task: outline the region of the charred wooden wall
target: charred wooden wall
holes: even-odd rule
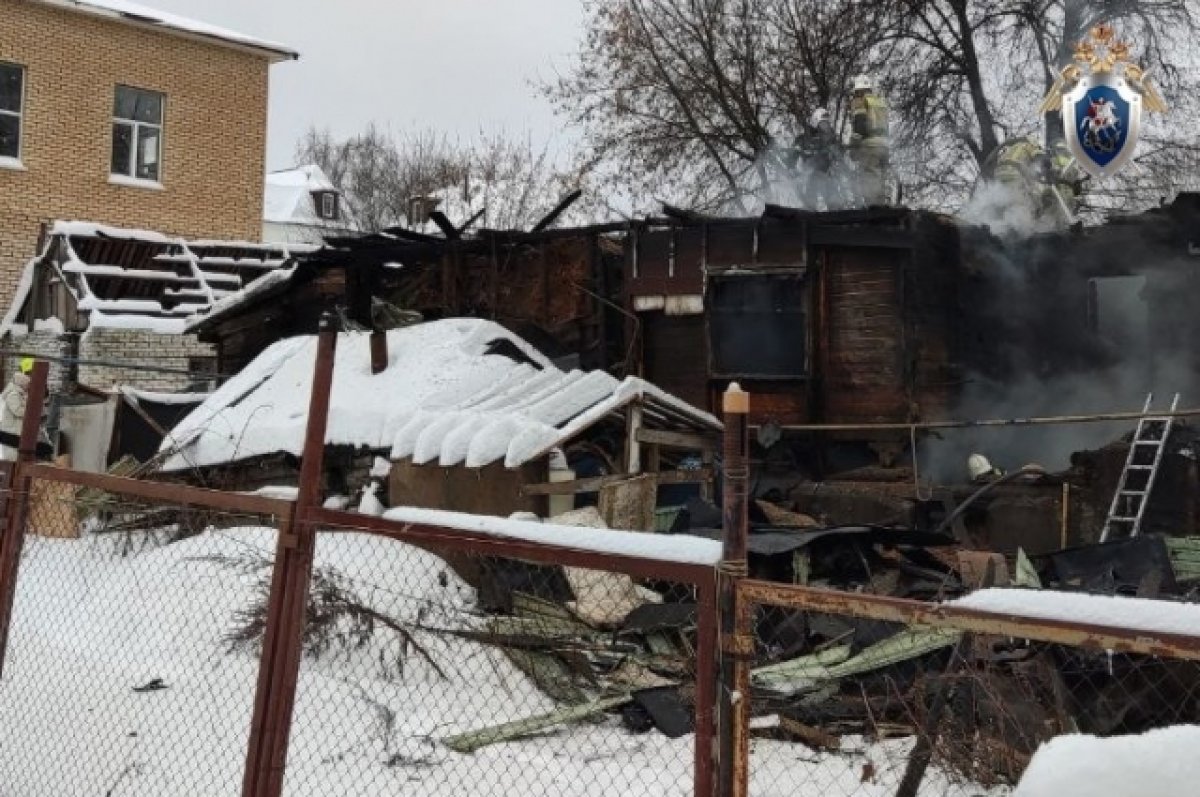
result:
[[[201,328],[198,335],[201,341],[216,344],[219,374],[236,374],[273,343],[288,337],[316,334],[322,314],[347,305],[352,300],[345,269],[309,269],[285,288],[245,307],[242,311],[226,315]]]
[[[801,214],[638,229],[626,240],[626,301],[637,313],[644,377],[700,405],[715,408],[717,394],[734,378],[754,394],[753,423],[880,422],[942,417],[961,379],[959,367],[961,314],[958,292],[962,273],[957,228],[938,216],[899,210],[856,214]],[[776,298],[735,324],[723,323],[720,286],[724,280],[763,281]],[[734,334],[746,338],[741,346],[727,346],[723,336]],[[764,357],[764,350],[777,350],[779,358]],[[796,367],[796,353],[802,353],[802,367]],[[788,280],[802,281],[802,292]]]
[[[404,258],[404,268],[383,276],[382,296],[401,307],[421,312],[427,318],[466,316],[489,318],[517,333],[552,358],[578,354],[582,367],[624,370],[625,348],[620,309],[604,298],[619,293],[620,270],[610,266],[619,262],[619,246],[601,236],[583,235],[517,242],[486,239],[447,243],[436,251],[426,251],[416,258]]]

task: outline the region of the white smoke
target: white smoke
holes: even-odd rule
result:
[[[765,205],[770,204],[813,211],[834,211],[865,207],[864,182],[844,149],[839,149],[831,155],[827,169],[821,158],[798,156],[795,151],[784,148],[773,148],[760,156],[746,178],[754,184],[746,191],[755,200],[756,206],[747,209],[750,215],[759,214]],[[740,213],[743,208],[727,209]]]
[[[1053,214],[1039,214],[1032,199],[1028,194],[1004,183],[987,180],[979,183],[968,202],[958,215],[961,219],[970,224],[989,228],[994,235],[1005,237],[1011,236],[1024,237],[1054,231],[1061,223]]]

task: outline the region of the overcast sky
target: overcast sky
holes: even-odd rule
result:
[[[536,142],[561,149],[566,135],[547,104],[529,82],[553,76],[555,68],[564,66],[582,36],[582,0],[141,0],[143,4],[286,44],[300,52],[300,61],[280,63],[272,68],[268,169],[291,166],[295,140],[313,123],[345,136],[376,120],[396,130],[433,128],[467,139],[482,129],[531,134]]]

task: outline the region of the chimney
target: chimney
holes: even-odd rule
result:
[[[370,339],[371,368],[372,374],[379,374],[387,368],[389,359],[387,343],[386,331],[382,329],[376,328],[371,332]]]

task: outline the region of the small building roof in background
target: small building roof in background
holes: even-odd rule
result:
[[[285,170],[268,173],[265,180],[264,209],[264,221],[283,224],[299,224],[343,228],[351,226],[345,221],[345,207],[341,209],[343,221],[331,222],[318,216],[312,195],[317,192],[332,192],[341,196],[341,192],[318,165],[308,164]]]
[[[39,269],[49,269],[64,284],[75,311],[85,318],[87,328],[135,329],[170,334],[185,334],[189,317],[204,313],[223,300],[238,296],[261,280],[283,270],[293,254],[312,251],[315,247],[274,245],[239,241],[185,240],[150,231],[121,228],[76,221],[59,221],[48,227],[44,251],[26,266],[8,313],[0,324],[0,335],[13,330],[22,321],[36,327],[45,308],[33,308],[38,318],[27,319]]]
[[[479,468],[501,460],[510,469],[536,459],[634,403],[641,404],[646,427],[685,431],[716,431],[722,427],[716,418],[638,378],[619,380],[602,371],[562,371],[521,338],[488,320],[455,318],[388,331],[389,366],[380,374],[371,374],[369,334],[342,333],[338,345],[326,443],[390,452],[392,459],[411,459],[414,463]],[[175,451],[162,467],[169,472],[225,464],[281,452],[302,454],[317,342],[316,336],[299,336],[272,345],[179,424],[163,442],[163,451]]]
[[[297,51],[283,44],[247,35],[206,23],[157,10],[147,6],[125,0],[36,0],[42,4],[113,19],[135,25],[158,28],[173,34],[210,41],[218,44],[256,51],[267,57],[273,62],[298,59],[299,55]]]

